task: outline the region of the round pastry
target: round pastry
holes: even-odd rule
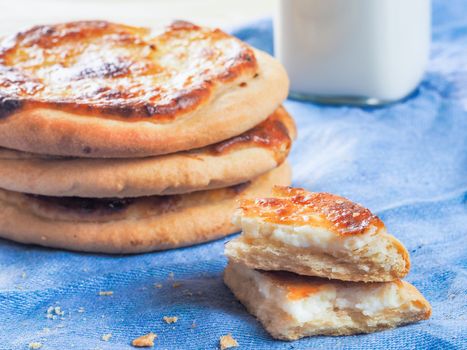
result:
[[[133,27],[101,21],[83,21],[45,26],[37,26],[0,41],[0,146],[39,154],[101,158],[105,157],[120,158],[152,156],[203,147],[243,133],[266,119],[286,98],[288,90],[288,78],[281,64],[265,53],[257,50],[218,29],[208,29],[185,22],[176,22],[156,34],[144,28]]]
[[[296,135],[294,121],[282,106],[266,120],[247,132],[222,142],[199,149],[154,157],[122,159],[97,159],[45,156],[0,148],[0,188],[13,191],[51,196],[71,196],[101,198],[108,197],[122,198],[155,195],[178,194],[229,186],[245,182],[275,168],[284,161],[289,152],[292,138]]]
[[[23,243],[31,243],[51,247],[90,252],[121,253],[137,253],[185,246],[212,240],[237,231],[239,226],[232,223],[231,218],[237,207],[239,199],[270,195],[273,184],[289,185],[291,180],[290,168],[285,164],[249,182],[225,188],[168,196],[153,196],[125,199],[96,199],[69,197],[47,197],[0,190],[0,237]]]

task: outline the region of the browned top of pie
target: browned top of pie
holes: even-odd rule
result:
[[[368,209],[343,197],[328,193],[319,193],[309,192],[300,188],[296,188],[276,186],[273,191],[274,198],[254,199],[241,200],[241,209],[244,216],[251,217],[257,217],[269,222],[279,224],[302,225],[309,225],[322,228],[343,236],[350,235],[361,234],[367,231],[371,227],[381,228],[385,226],[382,221]]]
[[[134,27],[102,21],[81,21],[61,24],[37,26],[0,41],[0,117],[4,117],[20,109],[42,107],[115,118],[171,120],[179,115],[194,110],[211,97],[219,84],[238,81],[240,85],[257,74],[257,63],[253,50],[247,45],[218,29],[208,29],[186,22],[175,22],[156,35],[146,28]]]

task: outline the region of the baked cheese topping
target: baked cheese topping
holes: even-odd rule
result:
[[[104,21],[79,21],[53,25],[37,26],[0,41],[0,117],[5,117],[21,109],[47,107],[108,117],[156,119],[168,120],[198,107],[212,96],[217,87],[228,82],[243,85],[259,73],[254,52],[249,46],[218,29],[208,29],[186,22],[177,21],[158,34],[151,33],[148,29],[117,24]]]
[[[325,230],[340,236],[360,235],[384,227],[382,221],[368,210],[360,205],[342,197],[328,193],[318,193],[308,192],[303,189],[287,187],[276,186],[273,191],[273,198],[243,200],[240,206],[243,217],[250,217],[259,219],[263,221],[276,224],[300,226],[306,225],[312,227],[317,230]]]
[[[341,317],[338,313],[342,310],[361,313],[365,316],[371,317],[389,309],[397,310],[401,308],[416,308],[416,303],[411,301],[404,289],[401,281],[371,284],[346,282],[301,276],[285,272],[262,272],[250,269],[235,263],[234,268],[240,273],[249,277],[253,281],[254,286],[270,303],[279,307],[299,323],[326,321],[335,317]]]
[[[385,226],[379,218],[374,215],[367,209],[344,198],[326,193],[310,193],[303,190],[276,186],[273,194],[279,197],[253,200],[248,199],[241,202],[241,209],[234,218],[235,222],[241,225],[245,239],[249,240],[262,239],[270,240],[291,246],[336,255],[368,247],[368,256],[384,250],[385,242],[379,239],[379,235],[386,232]],[[351,213],[360,213],[357,216]]]
[[[241,225],[244,238],[248,241],[259,239],[273,241],[293,247],[307,249],[311,252],[321,252],[337,256],[366,247],[368,255],[378,254],[385,249],[385,244],[384,240],[379,239],[379,234],[386,231],[375,227],[369,228],[365,234],[350,236],[340,236],[329,230],[321,227],[280,225],[261,222],[254,218],[247,217],[235,216],[233,220]]]

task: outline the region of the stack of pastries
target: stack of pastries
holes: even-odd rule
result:
[[[286,161],[295,133],[294,121],[281,105],[288,92],[288,79],[283,67],[270,56],[217,29],[209,29],[179,20],[157,31],[100,21],[82,21],[53,25],[37,26],[4,39],[0,43],[0,236],[20,242],[84,251],[116,253],[133,253],[184,246],[217,238],[236,231],[240,225],[231,223],[231,217],[240,198],[268,196],[274,184],[286,185],[290,184],[290,171]]]
[[[225,253],[230,261],[225,271],[224,280],[238,299],[260,320],[268,332],[275,338],[289,340],[315,335],[344,335],[372,332],[426,319],[431,315],[431,306],[415,287],[401,279],[407,275],[410,265],[408,251],[398,240],[387,232],[384,223],[367,209],[342,197],[326,193],[311,193],[301,189],[277,186],[273,191],[274,197],[253,200],[247,199],[242,201],[240,210],[234,219],[242,225],[243,234],[226,244]]]

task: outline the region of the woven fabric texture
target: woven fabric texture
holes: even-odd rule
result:
[[[403,101],[383,108],[332,107],[287,100],[286,106],[297,121],[299,134],[290,158],[294,173],[294,185],[316,191],[334,192],[359,202],[370,208],[384,220],[390,232],[399,238],[411,252],[412,268],[408,278],[433,305],[433,317],[428,321],[374,334],[343,337],[314,337],[290,343],[273,340],[255,319],[245,311],[222,282],[222,272],[227,260],[223,257],[223,245],[229,238],[188,248],[133,256],[114,256],[78,253],[21,245],[0,239],[0,349],[28,349],[29,343],[40,342],[43,349],[132,349],[130,342],[134,338],[152,331],[158,335],[155,349],[217,349],[220,336],[231,333],[243,349],[466,349],[467,321],[467,238],[467,7],[464,1],[440,1],[433,2],[433,42],[430,62],[425,76],[417,91]],[[270,51],[272,47],[271,20],[263,20],[235,30],[236,35],[258,47]],[[178,316],[178,322],[171,324],[164,323],[163,316]],[[98,295],[103,291],[112,291],[113,295]]]

